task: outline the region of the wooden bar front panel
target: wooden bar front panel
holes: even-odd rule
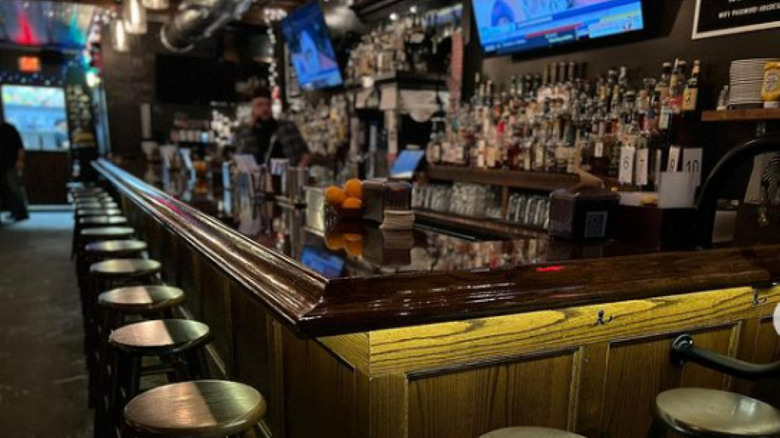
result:
[[[748,360],[763,362],[780,359],[780,343],[771,321],[772,311],[780,300],[780,288],[763,290],[755,305],[753,288],[744,287],[668,296],[414,326],[310,339],[300,338],[251,293],[166,228],[125,201],[126,213],[150,247],[150,255],[164,262],[164,281],[183,288],[187,295],[186,316],[206,322],[216,334],[211,354],[214,374],[250,384],[261,390],[268,401],[268,412],[261,429],[267,436],[289,438],[329,437],[340,438],[474,438],[490,430],[513,425],[548,426],[571,430],[593,438],[637,438],[645,436],[652,400],[662,390],[683,386],[720,388],[749,394],[780,406],[778,382],[747,383],[689,364],[681,368],[669,360],[670,341],[681,332],[693,333],[697,345]]]

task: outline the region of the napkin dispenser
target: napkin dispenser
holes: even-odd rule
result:
[[[610,239],[612,233],[615,211],[619,203],[619,195],[600,187],[593,187],[586,186],[572,189],[558,189],[550,194],[550,209],[549,236],[575,241],[597,241]]]

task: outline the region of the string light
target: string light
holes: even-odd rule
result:
[[[129,52],[129,43],[127,35],[125,29],[124,21],[120,19],[116,19],[111,22],[111,28],[112,46],[115,51],[120,52]]]
[[[147,33],[147,21],[146,10],[139,0],[125,0],[123,10],[124,32],[134,35],[141,35]]]

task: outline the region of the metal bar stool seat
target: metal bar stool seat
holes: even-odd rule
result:
[[[480,438],[585,438],[579,435],[569,432],[556,429],[533,427],[510,427],[489,432],[481,436]]]
[[[678,388],[661,392],[657,397],[653,411],[655,420],[663,423],[665,429],[670,429],[689,437],[768,438],[780,437],[780,411],[761,401],[739,394],[719,390],[700,388]],[[660,425],[655,425],[656,432],[651,432],[650,436],[663,436],[659,433]]]
[[[213,438],[237,435],[250,430],[260,421],[266,410],[266,402],[260,393],[252,387],[240,383],[215,380],[201,380],[197,381],[171,384],[155,388],[137,396],[128,403],[124,410],[125,423],[136,437],[154,438],[161,437],[188,437]]]

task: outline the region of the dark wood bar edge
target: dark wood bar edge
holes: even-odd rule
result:
[[[471,318],[556,309],[767,283],[780,277],[780,244],[748,248],[666,253],[556,263],[557,269],[544,269],[547,265],[522,266],[508,269],[399,274],[353,279],[329,280],[303,267],[293,260],[264,247],[216,220],[146,183],[102,158],[94,167],[122,194],[244,288],[301,336],[316,337]]]

